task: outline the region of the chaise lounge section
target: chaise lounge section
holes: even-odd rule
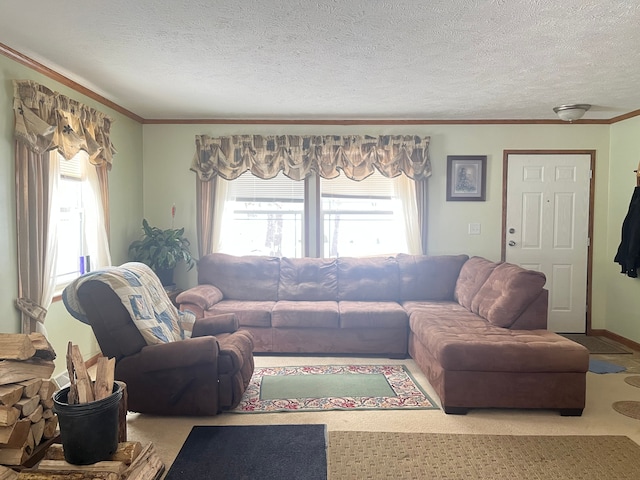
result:
[[[198,285],[176,297],[182,308],[190,310],[200,317],[214,314],[235,313],[242,328],[251,332],[257,352],[372,355],[402,358],[409,354],[425,374],[438,395],[445,413],[465,413],[470,408],[533,408],[558,409],[564,415],[580,415],[584,407],[589,354],[586,348],[546,329],[548,296],[544,275],[512,264],[463,255],[424,256],[399,254],[394,256],[361,258],[347,257],[332,259],[249,256],[238,257],[216,253],[203,257],[198,264]]]
[[[495,263],[476,256],[464,263],[457,281],[454,296],[456,301],[432,303],[416,302],[404,305],[410,312],[409,353],[423,371],[438,394],[445,413],[465,414],[469,408],[534,408],[557,409],[565,416],[581,415],[585,404],[586,376],[589,360],[586,348],[546,329],[547,307],[547,291],[542,288],[545,282],[544,274],[505,263]]]

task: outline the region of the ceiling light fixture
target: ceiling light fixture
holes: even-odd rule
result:
[[[585,112],[591,108],[591,105],[587,104],[568,104],[566,105],[562,105],[558,107],[553,108],[553,111],[557,114],[560,119],[564,121],[571,122],[578,120],[585,114]]]

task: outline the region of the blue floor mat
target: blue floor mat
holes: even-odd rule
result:
[[[594,359],[590,359],[589,364],[589,371],[599,374],[614,373],[625,371],[627,367],[617,365],[607,362],[600,360]]]

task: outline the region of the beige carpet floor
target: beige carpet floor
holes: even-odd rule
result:
[[[615,401],[640,401],[640,389],[623,381],[631,372],[623,372],[615,374],[587,374],[587,397],[585,410],[582,417],[561,417],[556,411],[534,410],[476,409],[464,416],[446,415],[442,410],[293,412],[245,415],[227,413],[212,417],[163,417],[130,413],[128,417],[128,438],[144,443],[153,442],[160,456],[168,468],[194,425],[232,425],[325,423],[329,432],[347,431],[503,435],[523,436],[528,435],[560,436],[575,435],[600,436],[626,436],[640,445],[640,421],[618,413],[611,407]],[[438,398],[417,366],[411,359],[395,360],[377,358],[256,356],[256,366],[273,366],[335,364],[405,364],[416,380],[437,403]],[[640,360],[640,354],[616,355],[630,359]],[[603,355],[594,358],[606,359]]]
[[[328,467],[329,480],[380,479],[444,480],[463,479],[485,480],[496,479],[540,480],[556,479],[569,480],[637,480],[640,475],[640,446],[625,436],[532,436],[414,433],[374,432],[329,432]]]

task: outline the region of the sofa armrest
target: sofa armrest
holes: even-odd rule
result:
[[[145,346],[141,351],[134,355],[119,360],[123,367],[129,370],[135,370],[139,373],[147,373],[164,370],[188,367],[203,364],[209,364],[213,365],[212,371],[217,371],[217,366],[219,351],[219,345],[217,339],[212,336],[202,336],[204,337],[192,338],[168,343]]]
[[[179,294],[176,298],[176,302],[179,304],[194,304],[204,311],[206,310],[223,299],[223,294],[217,287],[207,284],[202,284],[187,290]]]
[[[192,335],[193,337],[212,336],[223,333],[232,333],[239,329],[239,323],[237,317],[234,313],[229,313],[227,314],[220,314],[197,319],[194,325]]]

